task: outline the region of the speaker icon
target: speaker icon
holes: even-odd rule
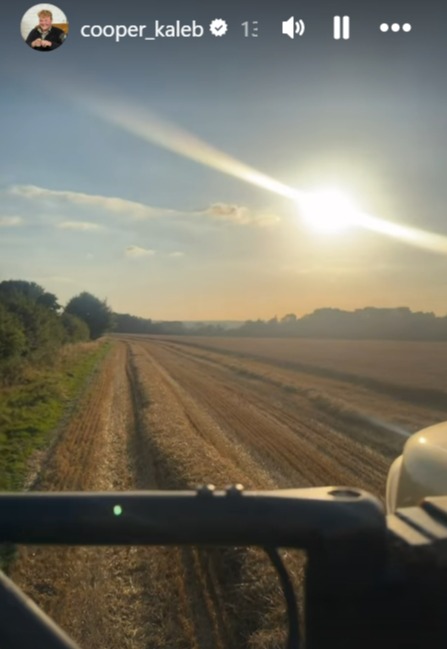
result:
[[[282,34],[289,36],[292,39],[294,39],[295,35],[302,36],[305,31],[305,24],[303,20],[295,20],[294,16],[292,16],[287,20],[282,22]]]

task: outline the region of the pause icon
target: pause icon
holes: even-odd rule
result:
[[[341,39],[348,40],[350,37],[350,16],[334,16],[333,23],[333,36],[336,41]]]

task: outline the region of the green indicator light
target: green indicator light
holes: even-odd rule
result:
[[[122,513],[122,507],[119,505],[115,505],[113,508],[113,512],[115,516],[120,516]]]

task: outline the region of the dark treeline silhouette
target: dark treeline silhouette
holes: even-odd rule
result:
[[[321,308],[308,315],[299,318],[293,313],[288,314],[279,320],[275,317],[267,321],[258,320],[254,321],[247,321],[241,326],[226,333],[232,336],[337,338],[354,339],[431,340],[447,340],[447,317],[437,317],[434,313],[412,312],[408,307],[388,308],[365,307],[354,311],[346,311],[334,308]]]
[[[110,328],[111,312],[106,303],[87,293],[82,293],[71,300],[63,310],[59,303],[56,296],[35,283],[21,280],[7,280],[0,282],[0,384],[11,384],[21,380],[27,366],[31,365],[38,366],[49,365],[55,360],[57,351],[62,345],[96,338]]]
[[[95,339],[99,338],[102,334],[111,329],[113,322],[113,315],[111,310],[105,301],[100,300],[88,292],[84,292],[72,298],[67,304],[65,308],[65,313],[70,314],[84,321],[88,326],[90,338]]]
[[[447,340],[447,317],[438,317],[433,313],[413,312],[407,307],[388,308],[367,307],[353,311],[347,311],[335,308],[320,308],[309,314],[299,318],[292,312],[279,319],[275,317],[269,320],[248,320],[241,326],[229,329],[218,324],[198,324],[192,327],[187,327],[181,322],[158,322],[126,314],[114,314],[114,332],[121,333],[208,336],[257,337],[302,337],[325,338],[365,339],[418,340]]]
[[[183,323],[179,321],[171,321],[153,322],[153,320],[127,314],[114,313],[112,331],[116,333],[145,334],[183,335],[189,332]]]

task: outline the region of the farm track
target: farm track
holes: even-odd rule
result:
[[[34,488],[40,490],[116,490],[190,488],[210,481],[221,487],[240,481],[248,488],[302,487],[326,484],[360,486],[383,498],[386,473],[392,459],[400,450],[404,438],[370,427],[341,409],[337,418],[338,401],[328,402],[333,411],[318,406],[330,384],[320,384],[321,394],[303,387],[306,377],[283,366],[161,339],[128,336],[117,341],[88,393],[46,458]],[[85,649],[162,649],[238,649],[244,647],[268,649],[281,645],[282,602],[276,582],[260,562],[258,551],[226,551],[189,548],[26,548],[21,548],[10,576]],[[289,566],[299,581],[302,575],[302,560],[291,558]],[[424,417],[415,405],[414,418]]]
[[[90,649],[128,647],[134,649],[150,647],[194,648],[198,649],[236,647],[232,628],[222,604],[221,586],[216,575],[221,557],[217,551],[203,551],[193,548],[72,548],[28,546],[20,549],[10,576],[58,623],[82,646]],[[79,408],[44,463],[34,489],[45,491],[158,489],[186,486],[183,478],[176,478],[174,469],[166,470],[166,456],[152,446],[144,416],[150,401],[138,378],[134,350],[120,344],[99,375],[87,398]],[[167,382],[160,374],[156,380],[162,387],[164,401]]]

